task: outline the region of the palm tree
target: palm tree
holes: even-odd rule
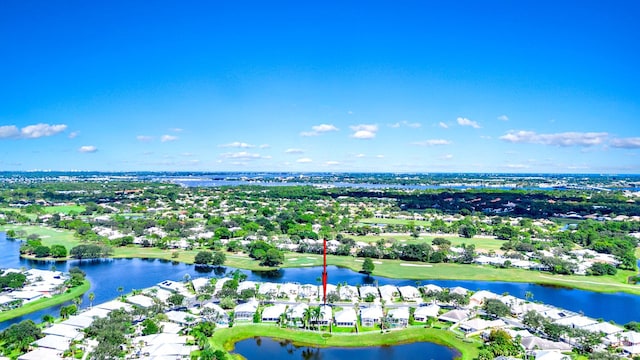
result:
[[[312,317],[314,320],[316,324],[317,329],[319,330],[320,328],[319,321],[322,315],[322,310],[320,306],[316,306],[318,307],[313,307],[312,312]]]
[[[118,293],[119,293],[121,298],[122,298],[124,289],[123,286],[119,286],[117,289]]]
[[[95,294],[94,292],[90,292],[88,295],[88,298],[90,302],[90,306],[89,306],[91,309],[92,305],[92,304],[95,298]]]
[[[303,316],[305,330],[308,327],[313,314],[313,311],[311,307],[307,307],[304,311]]]
[[[534,295],[531,291],[527,291],[526,293],[525,291],[525,298],[527,301],[531,301],[533,299]]]
[[[77,297],[73,299],[72,298],[73,305],[74,303],[79,310],[81,303],[82,305],[82,296],[78,296],[80,297]]]

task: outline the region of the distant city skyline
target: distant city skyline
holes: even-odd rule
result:
[[[438,2],[408,1],[392,2],[190,2],[186,5],[161,0],[155,3],[7,1],[0,13],[0,35],[3,45],[0,70],[0,171],[57,170],[61,171],[394,172],[425,173],[448,172],[640,174],[640,42],[639,3],[631,1],[607,3],[600,1],[488,1]]]

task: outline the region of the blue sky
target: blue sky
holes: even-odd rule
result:
[[[633,1],[337,1],[307,2],[303,1],[155,2],[17,1],[4,1],[0,13],[0,170],[117,170],[458,172],[591,173],[640,173],[640,3]]]

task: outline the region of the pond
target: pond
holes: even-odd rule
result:
[[[20,241],[6,238],[4,233],[0,233],[0,268],[27,268],[50,269],[53,264],[59,271],[68,271],[69,267],[78,266],[85,272],[92,285],[91,291],[95,294],[94,303],[106,302],[118,296],[118,288],[123,287],[125,293],[153,286],[164,280],[181,281],[186,276],[193,278],[206,276],[211,277],[222,276],[236,270],[229,267],[202,271],[192,265],[157,259],[111,259],[58,262],[27,260],[19,257]],[[623,324],[633,321],[640,321],[640,296],[623,293],[599,293],[581,290],[554,287],[525,283],[455,280],[421,280],[419,284],[433,284],[444,287],[460,286],[474,291],[484,289],[498,294],[507,293],[523,299],[528,291],[534,295],[534,300],[553,305],[576,312],[582,312],[587,316]],[[253,281],[291,282],[318,284],[322,269],[320,267],[282,269],[275,271],[261,272],[241,270]],[[343,268],[328,266],[329,283],[336,284],[345,282],[351,285],[368,284],[417,285],[415,280],[394,279],[375,276],[371,277]],[[28,314],[22,317],[0,323],[0,329],[25,319],[32,319],[38,323],[44,314],[58,315],[60,306]],[[82,307],[88,306],[87,292],[84,297]]]
[[[444,346],[427,342],[419,342],[407,344],[388,346],[352,348],[318,348],[307,346],[297,346],[290,342],[261,337],[257,337],[245,340],[236,343],[233,352],[241,355],[249,360],[257,359],[284,360],[300,359],[309,360],[350,360],[357,359],[380,360],[403,360],[417,357],[427,360],[453,359],[460,354],[454,350]]]

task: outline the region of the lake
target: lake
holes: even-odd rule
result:
[[[94,303],[106,302],[118,296],[118,287],[123,287],[126,294],[132,290],[150,287],[164,280],[180,281],[187,275],[192,278],[207,276],[222,276],[224,273],[214,271],[202,272],[192,265],[157,259],[129,259],[75,260],[64,262],[56,262],[21,259],[19,255],[20,241],[6,238],[4,233],[0,233],[0,268],[27,268],[50,269],[53,264],[58,270],[67,271],[70,267],[77,266],[87,273],[87,277],[91,282],[91,290],[95,295]],[[534,301],[538,301],[576,312],[582,312],[587,316],[623,324],[633,321],[640,321],[640,296],[623,293],[599,293],[582,290],[562,288],[525,283],[455,280],[421,280],[420,284],[433,284],[443,287],[461,286],[474,291],[484,289],[498,294],[507,293],[523,299],[528,291],[534,294]],[[318,284],[322,271],[321,267],[280,269],[276,271],[262,272],[242,270],[252,281],[291,282]],[[375,276],[371,277],[343,268],[328,266],[329,283],[336,284],[345,282],[351,285],[366,284],[417,285],[415,280],[394,279]],[[58,315],[60,306],[33,313],[1,323],[0,329],[25,319],[39,321],[44,314]],[[87,292],[84,297],[82,307],[88,306]],[[233,272],[235,268],[225,267],[226,273]]]
[[[289,341],[279,341],[269,338],[257,337],[236,343],[233,353],[237,353],[250,360],[256,359],[285,360],[301,359],[308,360],[351,360],[356,359],[379,360],[401,360],[414,358],[419,354],[420,359],[430,360],[453,359],[460,354],[456,351],[444,346],[426,342],[420,342],[390,346],[355,348],[343,348],[339,347],[329,348],[318,348],[307,346],[295,346]]]

